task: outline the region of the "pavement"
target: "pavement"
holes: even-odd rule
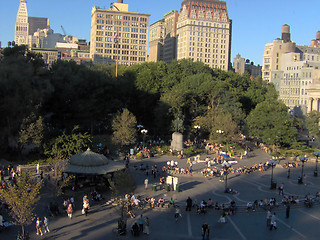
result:
[[[320,209],[318,205],[307,209],[302,203],[299,207],[291,207],[290,217],[286,218],[284,208],[275,208],[277,219],[278,229],[271,231],[266,228],[266,211],[249,212],[243,211],[227,217],[227,224],[217,223],[221,212],[211,209],[205,214],[199,216],[194,209],[190,212],[185,212],[185,201],[188,196],[199,203],[203,199],[207,201],[210,197],[214,202],[225,203],[233,200],[240,206],[245,206],[247,202],[257,200],[274,197],[280,202],[281,197],[276,190],[270,190],[271,169],[265,172],[256,172],[248,174],[229,174],[228,179],[228,187],[237,190],[237,194],[224,193],[225,183],[220,181],[217,177],[205,178],[199,173],[204,167],[204,163],[194,164],[194,175],[179,175],[180,192],[160,190],[155,192],[151,189],[152,183],[159,183],[159,176],[155,179],[149,176],[149,188],[144,190],[144,180],[146,176],[144,171],[134,170],[134,165],[138,166],[142,163],[150,165],[157,164],[159,170],[170,160],[177,161],[179,167],[187,167],[186,160],[168,156],[158,156],[148,159],[131,161],[129,168],[136,180],[137,187],[134,195],[153,196],[157,199],[161,196],[168,200],[172,197],[179,204],[182,217],[176,224],[174,217],[175,208],[147,208],[134,210],[137,217],[133,219],[127,218],[127,224],[128,228],[137,221],[140,214],[150,217],[150,236],[142,235],[138,237],[132,237],[129,231],[126,236],[117,236],[116,232],[117,222],[120,217],[120,208],[110,203],[110,194],[104,193],[105,200],[97,203],[92,202],[90,212],[87,217],[81,214],[81,202],[84,192],[79,192],[74,195],[76,202],[76,210],[72,219],[68,219],[66,214],[58,217],[49,218],[51,232],[41,236],[36,236],[34,224],[27,227],[32,239],[111,239],[135,239],[133,238],[156,240],[191,240],[201,239],[201,225],[206,221],[210,226],[210,239],[222,240],[229,239],[251,240],[260,239],[319,239]],[[320,177],[314,177],[313,173],[315,166],[314,162],[305,163],[304,171],[305,175],[304,184],[298,184],[298,179],[301,175],[301,167],[291,169],[290,179],[287,178],[287,169],[281,167],[286,160],[282,160],[274,169],[274,179],[278,184],[283,183],[285,195],[298,195],[303,198],[308,192],[313,195],[320,190]],[[270,156],[259,149],[254,149],[246,159],[239,160],[238,165],[247,166],[270,160]],[[51,196],[49,192],[44,191],[37,208],[38,215],[42,217],[47,214],[46,206]],[[0,233],[0,239],[13,239],[19,227],[13,227],[5,232]],[[201,160],[205,159],[208,155],[202,155]]]

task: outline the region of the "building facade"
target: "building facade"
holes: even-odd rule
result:
[[[118,62],[119,64],[130,65],[142,63],[147,61],[148,26],[149,22],[149,14],[136,13],[128,11],[128,4],[123,3],[123,0],[117,0],[117,2],[112,4],[111,9],[105,9],[94,7],[92,8],[91,17],[90,53],[90,57],[97,63],[102,62],[110,64]]]
[[[315,103],[319,97],[315,96],[320,93],[319,83],[317,83],[319,76],[318,72],[320,68],[320,32],[317,33],[317,39],[311,41],[310,46],[298,45],[290,40],[290,27],[287,25],[282,25],[282,38],[274,40],[273,43],[269,43],[265,45],[265,50],[263,56],[263,66],[262,70],[263,78],[266,81],[274,84],[276,89],[279,93],[279,97],[290,109],[299,108],[305,114],[315,109],[319,109]]]
[[[163,49],[164,39],[163,35],[164,31],[164,19],[162,19],[150,25],[149,52],[149,57],[148,61],[153,62],[163,61]]]
[[[260,77],[261,77],[261,73],[262,67],[259,65],[256,66],[252,61],[251,63],[249,59],[245,60],[245,58],[242,58],[240,54],[237,54],[235,58],[233,60],[233,68],[235,72],[242,75],[243,74],[246,72],[248,72],[253,78]]]
[[[38,17],[29,17],[27,11],[26,0],[20,0],[20,2],[17,14],[15,25],[15,35],[14,40],[17,45],[25,44],[26,45],[31,46],[32,44],[32,40],[31,36],[40,29],[50,29],[49,22],[50,21],[46,18]]]
[[[218,68],[226,71],[232,68],[230,63],[231,53],[232,22],[229,18],[226,3],[225,1],[213,0],[184,0],[181,5],[177,26],[177,59],[190,58],[196,61],[200,61],[208,65],[213,68]]]

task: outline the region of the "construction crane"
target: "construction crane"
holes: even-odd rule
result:
[[[63,26],[61,24],[61,28],[62,30],[64,35],[66,36],[67,35],[65,30]]]

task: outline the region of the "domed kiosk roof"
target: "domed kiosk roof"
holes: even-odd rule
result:
[[[69,173],[92,174],[105,174],[118,171],[124,169],[125,167],[124,163],[117,161],[110,160],[106,157],[104,155],[93,152],[89,149],[88,148],[85,152],[73,155],[70,159],[65,171],[65,172]]]

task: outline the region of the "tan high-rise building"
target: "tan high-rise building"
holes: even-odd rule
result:
[[[194,60],[203,62],[211,67],[228,71],[231,67],[230,59],[231,57],[231,46],[232,22],[229,18],[226,3],[225,1],[213,0],[184,0],[181,5],[177,26],[177,59],[190,58]]]
[[[150,25],[150,31],[149,54],[149,61],[163,61],[169,63],[174,59],[176,59],[176,50],[177,52],[176,43],[177,26],[178,16],[179,16],[178,11],[173,10],[163,15],[164,18]]]
[[[113,3],[111,9],[102,9],[97,7],[93,7],[91,15],[91,25],[90,48],[90,56],[94,62],[104,62],[109,64],[116,63],[118,58],[118,64],[130,65],[142,63],[147,61],[148,26],[150,14],[145,14],[128,11],[128,4],[123,3],[123,0],[117,0],[117,2]]]
[[[149,57],[148,61],[153,62],[157,62],[163,60],[163,46],[164,38],[163,40],[164,24],[164,19],[162,19],[150,25],[150,32],[149,51]]]
[[[37,17],[28,17],[26,2],[26,0],[20,0],[20,2],[15,25],[15,36],[14,40],[17,45],[19,45],[23,44],[31,46],[32,45],[31,43],[33,34],[39,30],[45,29],[49,29],[49,21],[47,18]]]

